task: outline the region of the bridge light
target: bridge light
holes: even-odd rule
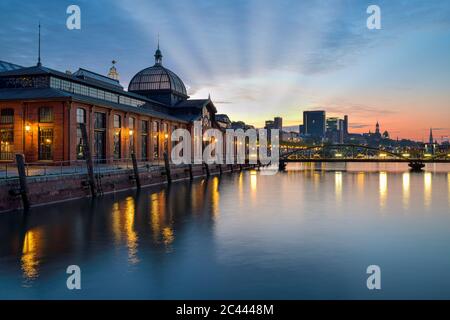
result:
[[[410,154],[409,153],[405,153],[401,155],[404,157],[409,158],[410,156]]]
[[[387,156],[387,154],[385,153],[381,153],[378,155],[382,158],[388,157]]]
[[[337,153],[336,152],[335,157],[340,158],[343,156],[341,153]]]
[[[432,154],[426,153],[428,154],[424,154],[424,156],[428,158],[428,157],[432,157]]]
[[[450,157],[450,153],[446,155],[448,156],[446,157]]]

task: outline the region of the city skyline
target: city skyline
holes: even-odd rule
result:
[[[256,1],[213,3],[201,1],[174,1],[132,2],[78,1],[82,14],[82,30],[69,30],[65,27],[67,2],[54,3],[48,1],[37,4],[29,1],[18,4],[5,0],[0,6],[0,17],[7,22],[0,32],[3,41],[0,59],[26,66],[34,65],[37,60],[37,21],[42,22],[42,61],[45,66],[62,70],[75,70],[82,66],[105,75],[113,59],[118,61],[117,67],[122,85],[127,87],[132,75],[151,62],[159,33],[166,66],[180,74],[185,81],[192,98],[211,95],[220,112],[228,114],[232,120],[241,120],[262,128],[266,119],[281,116],[286,127],[300,125],[302,112],[306,110],[326,110],[328,116],[350,115],[349,131],[360,133],[372,130],[376,120],[395,137],[426,141],[431,126],[437,140],[449,135],[448,123],[450,98],[446,90],[450,81],[450,64],[447,58],[450,47],[450,30],[447,17],[450,13],[450,4],[443,1],[425,4],[419,1],[409,1],[408,5],[378,1],[382,11],[382,30],[371,31],[365,27],[367,1],[336,1],[331,4],[314,1],[282,1],[276,2]],[[203,27],[198,24],[199,18],[204,22]]]

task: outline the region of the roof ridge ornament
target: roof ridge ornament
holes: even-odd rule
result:
[[[160,45],[159,34],[158,35],[158,40],[157,49],[154,56],[155,58],[155,65],[162,65],[162,60],[163,56],[160,49]]]

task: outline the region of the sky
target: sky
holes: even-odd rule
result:
[[[107,73],[112,60],[116,60],[121,82],[125,88],[135,73],[153,64],[159,34],[164,66],[178,74],[185,84],[191,98],[207,98],[209,93],[219,112],[228,114],[233,121],[241,120],[259,127],[264,126],[264,121],[277,116],[284,117],[284,126],[295,128],[302,122],[302,112],[306,110],[327,110],[327,117],[349,115],[351,132],[360,133],[375,129],[375,123],[379,121],[382,131],[388,130],[392,138],[408,138],[427,141],[431,126],[437,140],[450,136],[450,1],[446,0],[165,0],[97,0],[93,1],[37,0],[1,0],[0,5],[0,59],[25,66],[35,65],[37,58],[37,27],[39,20],[42,25],[42,61],[44,66],[62,71],[69,70],[74,71],[81,67],[103,74]],[[77,4],[81,10],[81,30],[69,30],[66,26],[67,6]],[[381,8],[381,30],[368,30],[366,23],[369,14],[365,11],[373,3]]]

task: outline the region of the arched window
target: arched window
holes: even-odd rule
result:
[[[77,122],[78,124],[83,123],[85,124],[86,122],[86,110],[82,108],[77,108]]]
[[[134,141],[135,131],[135,119],[134,117],[130,117],[128,118],[129,138],[129,145],[130,155],[135,152],[135,145]]]
[[[121,158],[121,116],[117,114],[114,114],[114,128],[113,147],[113,155],[116,160]]]
[[[80,124],[86,124],[86,110],[82,108],[77,108],[76,114],[77,130],[77,148],[76,146],[77,158],[78,160],[84,159],[84,151],[83,149],[84,145],[82,137],[82,133]]]

